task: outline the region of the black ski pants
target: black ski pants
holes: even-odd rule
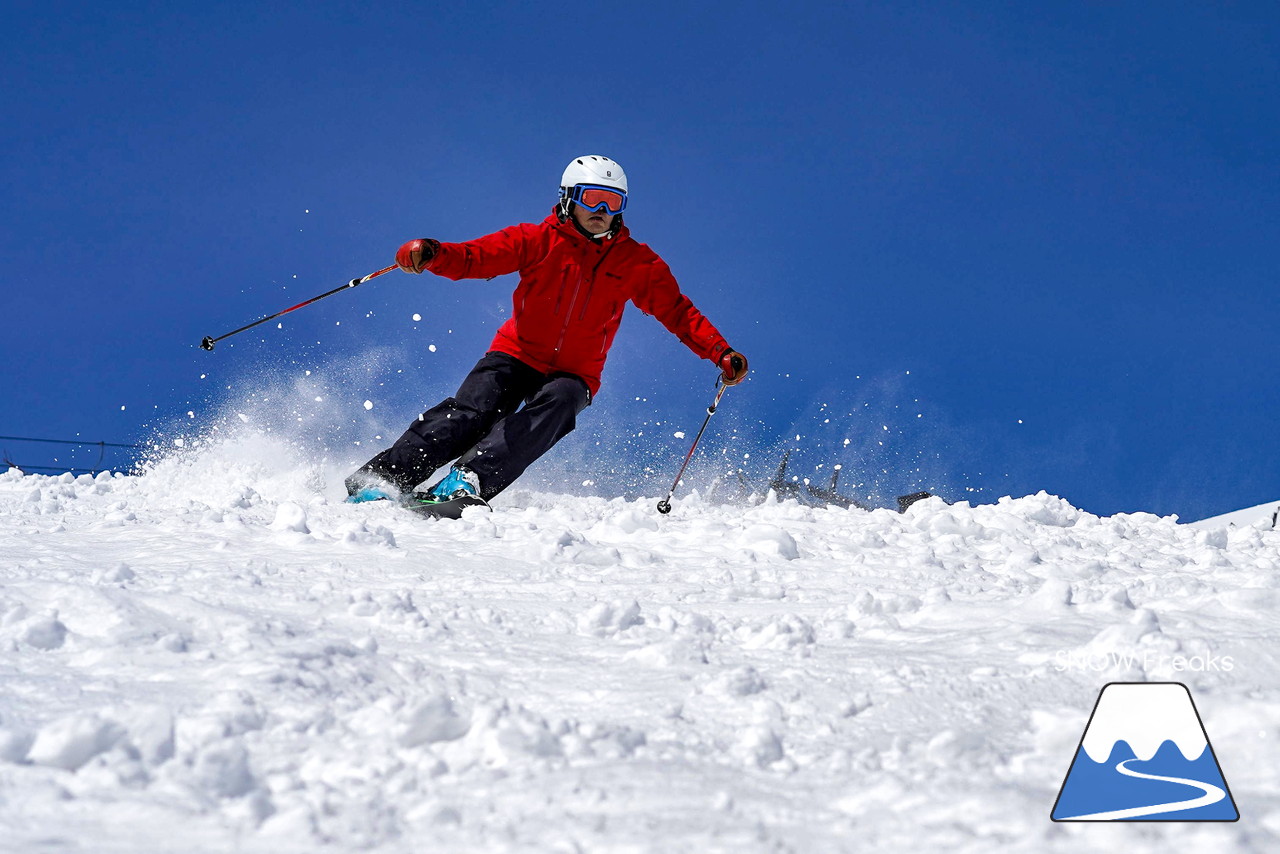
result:
[[[489,351],[464,379],[456,394],[423,413],[389,449],[379,453],[346,480],[348,491],[354,493],[372,477],[386,479],[407,494],[443,465],[455,459],[478,476],[482,498],[492,498],[516,480],[524,470],[576,427],[576,417],[590,402],[590,390],[582,378],[568,373],[545,374],[507,354]]]

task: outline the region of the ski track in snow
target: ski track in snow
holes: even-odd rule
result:
[[[206,447],[132,477],[0,476],[0,851],[119,852],[509,851],[746,852],[883,851],[1280,851],[1280,533],[1253,528],[1201,532],[1145,513],[1100,519],[1047,494],[977,506],[922,502],[903,514],[768,503],[746,507],[715,505],[685,494],[663,518],[653,504],[514,490],[458,521],[426,521],[392,505],[341,503],[341,467],[309,464],[286,446],[262,438]],[[1098,692],[1107,681],[1186,681],[1195,697],[1243,819],[1236,824],[1063,825],[1048,817]],[[1232,667],[1176,672],[1175,656],[1230,656]]]

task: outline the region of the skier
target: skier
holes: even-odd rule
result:
[[[667,265],[647,245],[633,241],[621,215],[627,204],[628,183],[623,168],[607,157],[587,155],[573,160],[562,175],[559,201],[544,222],[519,224],[465,243],[445,243],[430,239],[411,240],[399,248],[395,258],[400,269],[417,275],[425,270],[450,279],[488,278],[519,271],[520,279],[513,296],[513,315],[500,327],[488,350],[462,382],[456,394],[423,413],[390,448],[378,454],[345,480],[350,502],[406,497],[439,467],[457,458],[449,473],[428,491],[427,499],[441,501],[466,496],[488,500],[510,485],[533,463],[575,427],[576,418],[598,392],[602,370],[628,300],[655,317],[697,355],[718,365],[725,384],[734,385],[746,378],[747,362],[681,292]]]

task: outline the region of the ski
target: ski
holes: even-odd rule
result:
[[[483,506],[492,511],[489,503],[478,497],[469,495],[464,495],[444,500],[432,500],[416,497],[407,498],[402,505],[416,514],[429,518],[440,518],[457,519],[461,517],[463,511],[468,507]]]

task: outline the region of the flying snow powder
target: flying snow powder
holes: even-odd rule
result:
[[[371,400],[366,400],[363,405],[366,411],[373,409],[373,404]]]

